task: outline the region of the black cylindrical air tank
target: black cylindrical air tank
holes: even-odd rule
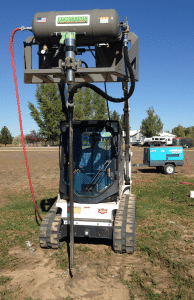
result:
[[[115,9],[93,9],[95,10],[72,11],[63,11],[39,12],[34,15],[33,20],[32,26],[34,35],[37,42],[41,44],[44,43],[58,43],[61,37],[61,32],[76,32],[76,45],[81,45],[85,46],[89,45],[93,45],[96,43],[105,43],[114,42],[118,40],[121,34],[120,31],[120,22],[118,14]]]

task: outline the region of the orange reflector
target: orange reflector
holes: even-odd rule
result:
[[[74,214],[80,214],[81,212],[81,207],[74,207]],[[70,213],[70,207],[68,207],[67,212],[68,213]]]

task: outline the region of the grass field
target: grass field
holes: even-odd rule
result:
[[[113,253],[111,241],[75,239],[75,264],[76,274],[72,280],[68,274],[68,245],[64,244],[59,250],[45,249],[40,249],[38,241],[39,227],[35,219],[35,215],[27,180],[23,156],[22,152],[0,152],[0,160],[3,167],[0,180],[1,184],[1,211],[0,220],[1,224],[0,239],[0,299],[102,299],[109,300],[146,299],[194,299],[194,199],[190,198],[190,190],[194,190],[194,186],[184,182],[194,184],[194,152],[186,152],[190,169],[189,175],[186,162],[184,167],[179,167],[173,176],[156,173],[155,168],[139,169],[138,174],[135,167],[132,171],[133,181],[133,192],[137,197],[137,215],[136,250],[133,255]],[[57,195],[58,189],[58,151],[35,152],[29,151],[28,155],[36,199],[42,216],[44,216]],[[133,162],[141,163],[142,149],[134,149]],[[30,241],[31,247],[27,246],[26,241]]]

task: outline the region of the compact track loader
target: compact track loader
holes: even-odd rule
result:
[[[41,12],[34,15],[31,29],[33,36],[28,37],[24,43],[24,82],[28,84],[53,83],[58,84],[65,120],[60,123],[61,132],[60,155],[60,181],[58,198],[43,220],[40,229],[40,247],[58,248],[65,237],[70,237],[70,270],[74,266],[74,237],[84,237],[112,239],[114,251],[121,253],[134,253],[135,243],[136,211],[136,197],[131,192],[131,156],[129,137],[129,106],[128,99],[132,96],[138,76],[138,66],[139,44],[137,36],[129,30],[127,18],[121,23],[117,12],[113,9],[96,10],[85,10],[81,11]],[[124,135],[118,122],[113,120],[95,120],[75,121],[73,117],[74,105],[73,99],[78,89],[83,87],[90,88],[108,101],[116,103],[124,102],[124,123],[125,128]],[[122,83],[123,97],[119,98],[113,98],[93,83]],[[32,49],[33,45],[38,45],[38,69],[32,69]],[[83,59],[76,59],[76,55],[87,56],[88,51],[94,58],[94,63],[91,68]],[[130,88],[128,91],[128,82],[130,82]]]
[[[117,121],[105,121],[73,121],[73,155],[74,167],[73,171],[74,179],[74,236],[79,237],[84,237],[113,239],[113,249],[117,252],[121,252],[133,253],[135,245],[135,229],[136,225],[135,210],[135,196],[131,194],[125,194],[124,164],[125,158],[123,147],[123,140],[121,127]],[[41,247],[59,248],[60,242],[64,237],[69,236],[70,228],[69,165],[69,137],[68,122],[63,121],[61,125],[62,138],[60,156],[60,185],[59,189],[60,193],[54,206],[49,212],[42,222],[40,232],[40,243]]]

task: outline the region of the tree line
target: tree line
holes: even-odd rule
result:
[[[194,126],[187,127],[183,127],[180,123],[178,126],[172,129],[172,134],[174,134],[178,137],[185,137],[193,139],[194,142]]]
[[[147,137],[151,137],[156,135],[162,131],[163,129],[163,124],[159,116],[155,114],[154,108],[153,107],[149,107],[147,111],[147,118],[146,118],[142,120],[140,130],[143,135]],[[178,137],[185,137],[193,139],[194,142],[194,126],[187,127],[183,127],[180,123],[178,126],[173,128],[171,133],[177,136]]]
[[[21,144],[22,144],[22,140],[21,135],[19,135],[15,137],[12,136],[9,130],[5,125],[1,130],[0,133],[0,144],[2,144],[6,146],[8,144],[12,144],[12,143],[16,145]],[[45,142],[45,138],[34,130],[33,129],[30,133],[30,134],[25,135],[24,138],[25,143],[35,144],[40,143],[41,143]]]
[[[35,96],[37,100],[37,107],[29,101],[28,105],[30,112],[31,117],[33,118],[39,127],[39,131],[40,135],[44,136],[46,142],[55,142],[59,140],[60,134],[60,121],[65,120],[64,112],[63,114],[62,109],[62,105],[59,91],[57,85],[53,84],[41,84],[36,86],[37,87]],[[99,120],[101,119],[106,120],[110,119],[114,120],[118,120],[123,127],[123,115],[121,115],[115,110],[108,115],[106,100],[102,97],[93,91],[87,88],[79,89],[74,98],[74,120]]]
[[[42,142],[47,142],[52,143],[59,142],[60,134],[60,122],[65,119],[64,113],[62,111],[62,105],[60,95],[57,84],[41,84],[37,86],[35,94],[37,102],[37,107],[32,103],[28,101],[28,107],[30,111],[31,116],[37,124],[39,128],[38,134],[34,129],[28,134],[24,138],[26,143],[30,143],[34,144]],[[122,127],[124,126],[123,121],[124,115],[120,115],[116,110],[112,111],[108,114],[107,105],[106,100],[92,90],[85,88],[81,88],[83,89],[78,89],[78,91],[74,98],[74,120],[99,120],[101,119],[106,120],[110,119],[119,121]],[[21,144],[21,136],[14,137],[14,140],[6,126],[6,130],[2,129],[2,133],[0,135],[0,143],[5,145],[13,143],[12,141],[16,144]]]
[[[29,101],[28,106],[31,116],[37,124],[39,128],[39,132],[32,130],[29,134],[25,136],[25,142],[34,144],[35,143],[46,142],[53,143],[59,141],[60,133],[60,121],[65,119],[64,113],[62,111],[62,105],[57,84],[38,84],[35,95],[37,102],[37,107]],[[110,119],[119,121],[123,130],[124,130],[124,114],[120,115],[116,110],[112,111],[108,114],[107,104],[104,98],[88,88],[83,88],[78,90],[74,98],[74,120],[99,120],[101,119],[106,120]],[[155,112],[154,108],[150,107],[147,111],[147,117],[142,120],[140,130],[144,137],[149,137],[159,134],[163,129],[163,124],[160,117]],[[172,133],[179,137],[188,137],[194,139],[194,126],[186,128],[180,125],[172,129]],[[0,144],[11,144],[13,140],[11,134],[5,125],[0,132]],[[21,137],[19,136],[14,138],[14,144],[21,143]]]

